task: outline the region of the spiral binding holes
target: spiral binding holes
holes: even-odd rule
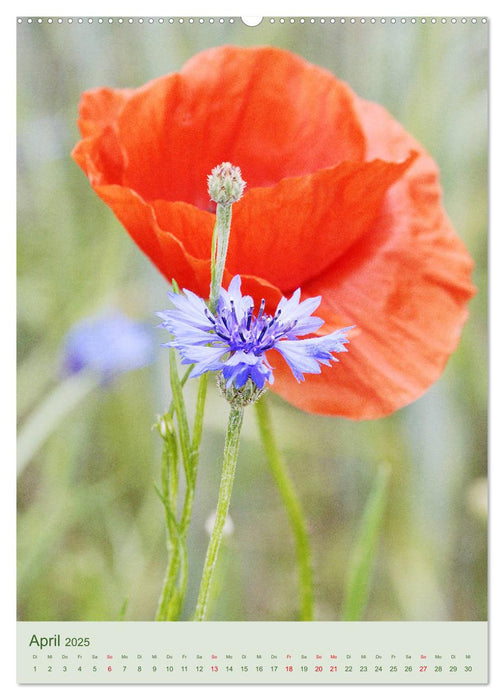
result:
[[[382,24],[400,25],[413,24],[425,25],[430,24],[485,24],[489,21],[487,17],[366,17],[272,17],[268,18],[260,17],[55,17],[17,17],[17,24],[41,25],[45,24],[54,25],[71,24],[130,25],[134,24],[149,25],[157,24],[180,25],[187,24],[191,25],[204,24],[214,25],[233,24],[240,22],[252,29],[266,22],[273,24],[331,24],[370,25]]]

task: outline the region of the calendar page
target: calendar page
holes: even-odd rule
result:
[[[22,684],[487,684],[487,328],[488,18],[479,16],[44,16],[17,17],[17,316],[18,320],[17,565],[17,682]]]

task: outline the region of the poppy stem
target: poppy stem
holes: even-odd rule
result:
[[[300,619],[305,621],[314,619],[314,604],[313,577],[310,545],[307,528],[301,504],[286,466],[279,451],[275,440],[267,401],[263,398],[255,403],[259,430],[270,468],[288,515],[294,538],[299,572],[299,597]]]
[[[222,204],[218,203],[216,210],[216,221],[213,233],[211,255],[211,279],[209,305],[210,311],[215,312],[222,283],[227,253],[231,224],[232,209],[231,204]]]
[[[211,589],[212,580],[220,548],[225,523],[229,508],[237,461],[244,410],[243,406],[231,405],[225,442],[223,463],[217,508],[214,526],[207,550],[194,618],[195,621],[204,621],[207,617],[208,605]]]

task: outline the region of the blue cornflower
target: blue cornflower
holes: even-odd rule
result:
[[[171,332],[175,338],[163,346],[176,348],[181,355],[183,364],[195,364],[189,377],[196,377],[208,371],[222,371],[226,388],[242,389],[249,379],[261,390],[266,383],[273,384],[273,369],[266,356],[267,351],[276,350],[282,355],[297,380],[304,381],[304,373],[321,373],[321,364],[330,365],[330,361],[339,361],[331,354],[347,351],[345,345],[348,341],[346,334],[351,327],[341,329],[322,337],[298,338],[316,332],[325,321],[310,314],[320,305],[321,297],[313,297],[300,302],[300,289],[296,290],[290,299],[282,297],[273,316],[265,313],[265,303],[263,299],[256,314],[252,296],[242,296],[240,275],[236,275],[231,282],[228,291],[221,289],[215,314],[210,311],[204,300],[189,290],[184,289],[183,294],[169,293],[169,297],[176,308],[157,313],[164,321],[159,325]]]
[[[126,372],[148,365],[153,359],[153,347],[151,335],[145,325],[131,319],[121,312],[112,310],[96,316],[86,317],[75,324],[66,335],[63,350],[63,362],[65,371],[69,374],[75,374],[85,369],[96,372],[105,384],[121,373]]]

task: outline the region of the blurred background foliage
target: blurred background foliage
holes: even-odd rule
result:
[[[404,23],[316,22],[264,21],[255,29],[239,21],[143,22],[72,22],[18,25],[18,406],[20,429],[61,381],[61,346],[67,330],[83,317],[112,305],[152,327],[156,362],[90,391],[58,424],[18,478],[18,618],[32,620],[153,620],[166,562],[163,512],[152,485],[159,482],[160,438],[151,426],[170,401],[166,354],[153,312],[166,306],[167,283],[136,248],[108,208],[97,197],[69,154],[79,137],[76,121],[80,92],[96,86],[135,87],[178,68],[198,50],[225,43],[244,45],[270,44],[295,51],[347,81],[360,96],[383,104],[433,155],[440,167],[447,211],[475,261],[474,281],[478,289],[460,345],[439,381],[417,402],[383,419],[363,423],[304,414],[271,394],[269,398],[278,439],[303,504],[310,529],[315,569],[317,619],[340,620],[344,581],[362,512],[380,464],[391,468],[390,491],[365,620],[486,620],[487,330],[486,326],[487,208],[487,26],[481,23]],[[297,585],[291,532],[258,439],[254,411],[247,413],[231,509],[234,527],[220,562],[214,620],[287,620],[296,618]],[[216,503],[227,406],[212,386],[208,402],[194,515],[189,537],[190,577],[186,617],[193,609],[208,537],[204,524]],[[188,382],[188,404],[193,405],[194,387]]]

